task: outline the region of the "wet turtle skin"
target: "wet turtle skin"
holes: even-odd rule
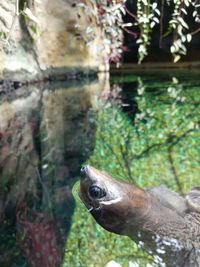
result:
[[[164,253],[158,254],[166,266],[175,267],[183,266],[192,267],[200,267],[200,214],[199,210],[200,196],[200,187],[193,188],[185,198],[176,193],[171,191],[162,185],[146,191],[132,184],[124,183],[112,178],[109,174],[100,171],[91,166],[86,166],[81,169],[80,193],[79,194],[81,199],[94,218],[102,227],[111,232],[122,235],[127,235],[136,242],[142,241],[146,249],[152,251],[157,256],[160,247],[164,248]]]

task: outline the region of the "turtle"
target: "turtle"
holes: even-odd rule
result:
[[[135,185],[120,181],[115,179],[107,173],[88,165],[81,168],[80,175],[81,176],[80,183],[79,194],[80,198],[97,223],[107,230],[116,234],[128,236],[141,246],[141,240],[143,245],[148,247],[147,250],[156,255],[166,264],[161,266],[180,267],[184,266],[191,267],[200,267],[200,187],[192,188],[185,198],[177,193],[170,191],[166,186],[162,185],[146,190]],[[161,255],[158,251],[162,251]]]
[[[109,231],[119,234],[132,235],[134,229],[149,231],[160,235],[173,237],[179,239],[195,238],[195,234],[191,237],[190,229],[194,226],[195,230],[200,237],[200,228],[195,228],[196,224],[192,225],[192,221],[187,220],[188,214],[193,213],[198,214],[200,219],[200,187],[196,187],[192,189],[185,198],[179,195],[178,193],[170,191],[167,187],[163,185],[152,188],[148,190],[145,190],[133,184],[126,183],[115,179],[105,172],[98,170],[93,167],[88,165],[81,169],[81,177],[79,195],[88,210],[99,224]]]

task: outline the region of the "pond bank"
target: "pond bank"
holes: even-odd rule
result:
[[[163,62],[151,62],[140,64],[123,64],[119,67],[116,67],[116,65],[110,65],[110,72],[103,71],[99,71],[98,68],[82,68],[78,67],[74,68],[68,67],[52,67],[48,69],[43,71],[38,69],[37,74],[31,76],[27,74],[24,70],[14,71],[14,72],[6,70],[0,76],[0,96],[9,89],[14,90],[20,87],[29,85],[36,84],[50,83],[60,81],[68,81],[72,80],[79,81],[90,79],[95,79],[99,77],[100,80],[106,76],[122,74],[126,74],[137,73],[142,71],[146,73],[151,72],[168,72],[173,71],[174,73],[178,72],[193,71],[193,73],[198,72],[200,67],[200,61],[192,61],[190,62],[169,63]]]
[[[167,71],[171,70],[175,71],[194,70],[192,71],[199,70],[200,66],[200,61],[189,61],[187,62],[181,62],[177,63],[167,62],[148,62],[140,64],[134,63],[128,63],[122,64],[118,69],[115,65],[111,65],[110,71],[115,74],[116,73],[129,73],[137,71],[146,71],[144,72],[153,71]]]
[[[35,77],[31,79],[28,77],[23,73],[22,73],[17,76],[18,72],[17,74],[16,72],[14,76],[12,73],[6,73],[0,80],[0,97],[15,90],[24,86],[48,84],[49,83],[71,81],[81,81],[92,80],[97,79],[97,71],[95,70],[82,69],[78,68],[71,70],[73,69],[67,68],[51,68],[51,69],[41,72]]]

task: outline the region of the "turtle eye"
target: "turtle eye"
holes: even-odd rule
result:
[[[105,191],[100,188],[101,187],[95,186],[91,186],[89,189],[89,194],[92,198],[96,199],[99,199],[105,196]]]

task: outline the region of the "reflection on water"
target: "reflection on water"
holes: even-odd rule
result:
[[[76,208],[71,190],[78,177],[81,164],[87,162],[97,168],[110,172],[113,176],[125,179],[142,187],[150,187],[164,183],[169,187],[184,194],[194,185],[199,185],[200,164],[199,159],[200,135],[199,129],[200,117],[199,105],[200,101],[200,83],[197,76],[178,74],[174,75],[140,75],[112,78],[110,91],[107,83],[74,84],[60,85],[55,88],[40,88],[32,87],[27,89],[25,94],[22,88],[15,92],[15,100],[11,96],[0,103],[0,168],[1,172],[0,189],[0,266],[32,266],[36,267],[71,266],[104,266],[112,259],[127,267],[129,261],[137,263],[141,266],[161,266],[160,259],[144,248],[141,242],[138,246],[129,239],[108,233],[95,223],[78,198]]]
[[[100,86],[96,83],[82,85],[80,84],[61,86],[55,90],[47,88],[24,88],[25,96],[21,94],[16,100],[9,98],[1,102],[0,109],[0,167],[1,173],[0,188],[0,235],[1,239],[0,246],[0,266],[43,266],[48,267],[59,266],[63,259],[65,244],[71,224],[71,217],[74,211],[75,203],[70,190],[77,178],[81,164],[88,156],[94,145],[95,126],[91,109],[95,102],[94,98],[98,92]]]
[[[199,131],[200,113],[199,107],[200,101],[200,84],[197,76],[190,77],[185,75],[149,75],[114,78],[111,92],[104,100],[96,118],[96,141],[94,151],[86,162],[98,169],[107,171],[114,177],[118,177],[146,188],[162,184],[166,184],[170,188],[184,194],[193,186],[199,185],[200,166],[199,161],[200,129]],[[72,228],[67,242],[64,266],[72,266],[76,264],[80,266],[105,266],[109,261],[114,260],[126,267],[130,261],[141,266],[165,266],[161,261],[176,260],[168,266],[180,266],[175,263],[178,257],[182,264],[185,264],[188,253],[176,255],[176,251],[172,254],[163,252],[162,246],[155,255],[155,249],[144,246],[149,241],[145,239],[137,245],[127,238],[115,235],[107,232],[94,222],[77,198],[77,207],[73,220]],[[138,237],[134,236],[133,240],[137,241]]]

